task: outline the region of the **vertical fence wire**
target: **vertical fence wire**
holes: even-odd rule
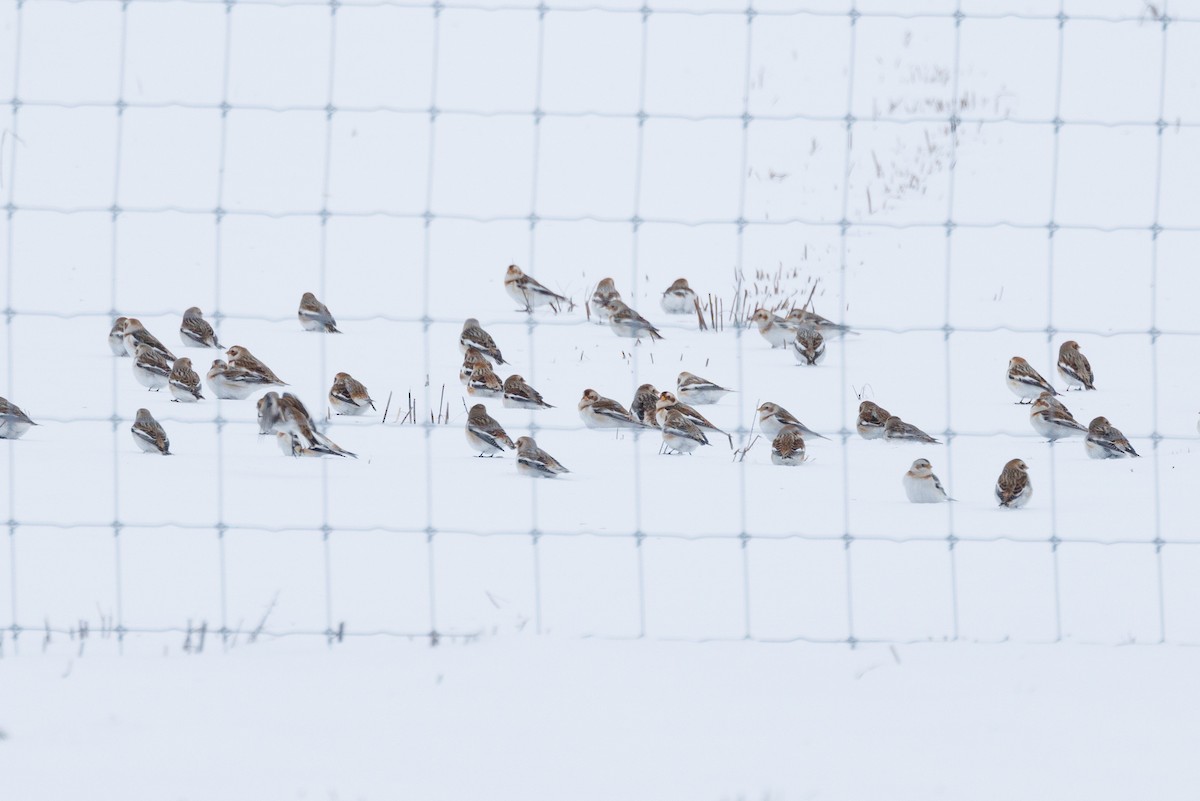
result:
[[[9,146],[8,174],[4,178],[7,182],[6,218],[8,235],[6,248],[7,264],[5,283],[6,300],[5,317],[7,376],[7,391],[11,394],[14,388],[15,377],[14,316],[13,278],[14,236],[15,228],[14,219],[15,179],[20,126],[20,73],[23,39],[23,1],[16,4],[14,62],[11,114],[13,126],[7,139]],[[9,517],[7,529],[10,564],[10,606],[11,620],[9,628],[13,639],[13,651],[17,652],[20,629],[18,600],[17,505],[16,482],[17,469],[16,449],[9,447],[7,457],[8,469]],[[4,166],[0,160],[0,171]]]

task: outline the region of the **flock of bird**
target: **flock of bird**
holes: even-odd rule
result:
[[[224,350],[226,359],[215,359],[204,380],[215,398],[240,400],[267,389],[256,403],[260,435],[274,435],[285,456],[356,456],[322,433],[317,423],[296,395],[271,389],[288,385],[244,346],[223,347],[200,309],[192,306],[181,317],[180,338],[185,347]],[[655,429],[661,434],[663,453],[689,454],[710,443],[710,433],[733,439],[693,407],[716,403],[733,390],[686,371],[678,374],[674,393],[641,384],[629,407],[585,388],[577,408],[585,427],[596,429]],[[1102,416],[1080,425],[1059,398],[1059,392],[1022,357],[1011,358],[1006,383],[1021,403],[1030,403],[1030,426],[1049,441],[1082,436],[1088,457],[1098,459],[1138,457],[1127,438]],[[135,317],[118,317],[107,338],[114,357],[131,357],[133,377],[150,391],[166,387],[177,403],[194,403],[203,399],[201,380],[188,357],[177,357]],[[507,363],[492,336],[473,318],[466,319],[458,341],[464,357],[459,377],[469,395],[482,399],[500,399],[504,408],[535,410],[553,407],[517,373],[501,380],[494,369]],[[794,308],[784,317],[759,307],[749,319],[772,348],[789,348],[800,365],[820,365],[826,354],[826,340],[856,333],[805,308]],[[517,472],[532,477],[554,477],[570,471],[527,435],[513,441],[482,402],[469,408],[465,429],[468,445],[482,458],[515,449]],[[777,403],[763,402],[755,412],[763,434],[772,439],[771,460],[776,465],[795,466],[807,461],[805,438],[826,439]],[[623,301],[611,277],[598,283],[587,304],[591,316],[623,338],[663,340],[662,332]],[[940,441],[871,401],[861,401],[855,429],[862,438],[936,444]],[[511,264],[504,277],[505,290],[528,314],[545,305],[557,310],[572,303]],[[347,373],[338,372],[326,398],[336,415],[360,415],[376,407],[366,387]],[[916,504],[952,501],[927,459],[918,458],[901,480],[908,499]],[[994,489],[1001,507],[1021,508],[1033,495],[1027,464],[1019,458],[1005,464]],[[1062,343],[1056,367],[1068,390],[1095,390],[1093,369],[1075,340]],[[144,453],[172,454],[165,429],[146,408],[139,408],[131,429],[134,442]],[[303,294],[296,315],[305,331],[341,333],[330,310],[311,293]],[[662,292],[661,307],[668,314],[699,313],[698,298],[682,277]],[[18,439],[36,423],[17,406],[0,397],[0,439]]]

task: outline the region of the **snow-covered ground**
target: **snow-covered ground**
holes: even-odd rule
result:
[[[2,441],[0,595],[0,753],[18,798],[71,798],[103,785],[119,798],[838,798],[1185,797],[1196,777],[1183,775],[1200,619],[1195,327],[1200,10],[1120,2],[1058,4],[963,2],[889,4],[757,3],[749,26],[743,2],[616,3],[603,10],[506,2],[504,9],[234,3],[4,0],[0,15],[0,167],[6,318],[2,393],[42,424],[17,443]],[[177,353],[179,313],[195,304],[215,320],[222,342],[250,347],[316,412],[338,370],[363,380],[381,407],[372,417],[330,419],[326,432],[359,459],[288,460],[256,428],[253,400],[180,405],[142,388],[104,340],[115,313],[137,316]],[[512,458],[476,459],[466,445],[458,334],[465,317],[479,317],[512,365],[556,407],[534,413],[487,405],[514,438],[529,433],[573,472],[555,482],[519,477]],[[660,437],[584,430],[574,407],[586,386],[628,404],[641,382],[668,389],[685,369],[739,390],[703,412],[749,451],[741,461],[721,437],[692,456],[659,456]],[[1065,398],[1081,422],[1103,414],[1130,437],[1142,460],[1092,462],[1077,439],[1046,445],[1003,383],[1008,358],[1021,354],[1062,389],[1053,361],[1063,340],[1077,339],[1096,370],[1098,391]],[[699,330],[694,316],[667,317],[659,295],[679,275],[725,306],[799,299],[860,332],[829,344],[824,364],[805,369],[750,329]],[[636,346],[586,319],[581,302],[605,275],[666,337]],[[809,464],[776,468],[752,411],[771,399],[831,439],[808,441]],[[930,447],[863,441],[852,431],[859,398],[874,400],[946,442]],[[579,306],[526,316],[502,290],[504,267],[513,261]],[[997,510],[991,491],[1004,462],[1019,456],[1030,465],[1035,496],[1022,511]],[[916,457],[929,457],[956,504],[909,505],[899,479]],[[166,426],[175,456],[165,460],[138,452],[127,429],[142,405]],[[304,290],[330,304],[343,335],[304,333],[293,315]],[[217,352],[187,351],[202,374]],[[399,423],[411,392],[420,423]],[[118,753],[142,766],[136,787]]]

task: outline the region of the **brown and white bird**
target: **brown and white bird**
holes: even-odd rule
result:
[[[19,407],[11,403],[6,399],[0,396],[0,439],[19,439],[33,426],[38,425]]]
[[[1063,343],[1060,347],[1057,363],[1057,369],[1059,374],[1068,385],[1068,390],[1073,388],[1077,389],[1094,390],[1094,374],[1088,359],[1081,353],[1078,343],[1072,340]]]
[[[686,278],[678,278],[664,291],[661,300],[661,307],[667,314],[686,314],[696,311],[696,293],[690,287]]]
[[[491,457],[507,449],[511,450],[517,448],[500,424],[487,413],[486,407],[482,404],[475,404],[469,411],[465,429],[467,441],[472,450],[477,451],[480,457],[486,456]]]
[[[275,385],[288,386],[269,367],[250,353],[248,349],[235,345],[227,350],[228,363],[230,367],[238,368],[247,373],[249,377],[247,380],[256,382],[264,386]]]
[[[655,420],[660,428],[664,426],[667,414],[673,410],[679,412],[690,422],[702,430],[715,432],[727,437],[732,448],[732,439],[731,435],[718,428],[706,418],[689,405],[681,403],[673,393],[664,390],[660,395],[655,407]]]
[[[256,402],[257,419],[261,435],[267,435],[277,430],[282,422],[280,400],[280,394],[274,391],[268,391]]]
[[[366,387],[344,371],[336,374],[328,396],[329,402],[336,414],[356,416],[364,414],[368,409],[375,410],[375,406]]]
[[[460,337],[460,349],[465,355],[471,347],[498,365],[506,364],[492,337],[481,327],[479,321],[474,318],[469,318],[465,320]]]
[[[318,300],[312,292],[305,292],[302,296],[298,309],[298,319],[303,329],[307,331],[321,331],[329,333],[341,333],[336,326],[336,322],[326,305]]]
[[[168,381],[168,387],[173,397],[173,402],[194,403],[204,398],[200,391],[201,385],[199,376],[192,367],[191,358],[181,357],[173,364]]]
[[[158,391],[167,386],[172,370],[171,363],[167,362],[159,351],[153,349],[146,344],[136,343],[134,347],[133,363],[132,367],[135,378],[149,390]]]
[[[797,466],[806,461],[806,452],[803,434],[798,427],[785,424],[775,436],[772,442],[771,460],[774,464],[784,466]]]
[[[345,449],[338,445],[318,430],[316,424],[299,398],[292,394],[286,392],[281,395],[279,403],[280,411],[280,421],[276,429],[290,432],[298,436],[301,445],[319,452],[339,456],[349,456],[357,458],[356,454]]]
[[[474,397],[487,398],[495,398],[502,397],[504,393],[504,384],[497,374],[491,369],[490,365],[484,364],[475,368],[467,379],[467,392]]]
[[[796,336],[796,328],[766,309],[760,308],[755,311],[750,319],[757,327],[760,333],[770,344],[772,348],[785,348],[790,347]]]
[[[855,333],[847,326],[836,323],[814,312],[801,307],[791,309],[784,320],[797,326],[807,324],[816,326],[824,336],[840,336],[850,333]]]
[[[673,452],[679,454],[690,454],[701,446],[710,444],[701,427],[675,407],[671,407],[662,411],[659,417],[662,439],[667,452]]]
[[[784,426],[789,425],[797,427],[804,436],[828,440],[829,438],[819,434],[806,426],[787,410],[781,406],[772,402],[764,402],[757,410],[760,427],[764,434],[771,437],[776,436]]]
[[[171,455],[169,449],[169,440],[162,426],[151,414],[146,408],[140,408],[137,412],[131,431],[135,444],[144,452],[165,455]]]
[[[926,459],[922,458],[914,461],[904,476],[902,482],[909,501],[913,503],[939,503],[954,500],[949,497],[937,476],[932,471],[931,463]]]
[[[1120,430],[1113,427],[1105,417],[1095,417],[1088,426],[1088,432],[1085,438],[1085,447],[1088,456],[1093,459],[1124,458],[1136,457],[1140,456]]]
[[[1021,357],[1015,356],[1010,361],[1007,374],[1007,383],[1011,391],[1022,400],[1018,402],[1032,401],[1044,392],[1048,392],[1052,395],[1058,394],[1048,382]]]
[[[519,438],[516,443],[517,449],[517,469],[519,473],[532,477],[554,478],[561,474],[571,472],[552,456],[540,448],[532,437],[525,436]]]
[[[280,449],[285,456],[296,457],[320,457],[327,454],[326,452],[305,446],[298,435],[289,430],[279,430],[274,433]]]
[[[113,355],[119,357],[127,357],[131,355],[126,349],[124,343],[124,335],[127,318],[122,316],[115,319],[113,327],[110,330],[108,337],[109,346]]]
[[[589,301],[589,308],[591,315],[597,323],[607,322],[609,314],[607,307],[608,303],[613,300],[620,300],[621,297],[612,278],[606,277],[598,283]]]
[[[523,305],[522,311],[532,312],[534,308],[544,305],[550,305],[557,311],[556,303],[569,303],[567,298],[552,291],[531,277],[527,275],[516,265],[509,265],[504,279],[504,286],[509,295],[517,302]]]
[[[857,432],[865,439],[869,440],[883,438],[885,434],[885,426],[888,418],[892,416],[886,409],[870,401],[864,401],[860,403],[856,427]]]
[[[651,384],[647,383],[640,386],[637,390],[630,408],[631,415],[644,426],[657,427],[656,408],[660,392]]]
[[[1032,404],[1030,414],[1030,424],[1036,432],[1051,441],[1073,436],[1081,436],[1087,433],[1088,429],[1078,422],[1064,405],[1048,393],[1043,392]]]
[[[206,382],[216,398],[221,399],[244,399],[265,386],[258,375],[250,373],[240,368],[231,366],[222,359],[213,360],[212,366],[206,375]]]
[[[482,366],[491,369],[491,364],[483,354],[473,347],[468,347],[464,355],[463,364],[460,370],[460,381],[465,385],[469,382],[470,376],[475,369]]]
[[[913,425],[905,422],[896,416],[891,416],[885,423],[884,438],[891,440],[908,441],[933,444],[940,444],[940,441],[929,435]]]
[[[1020,459],[1014,459],[1006,463],[997,481],[995,489],[995,495],[1001,507],[1012,508],[1016,509],[1025,506],[1030,500],[1032,493],[1032,487],[1027,465]]]
[[[816,327],[810,324],[805,324],[798,327],[795,336],[791,344],[792,353],[798,363],[805,366],[815,366],[823,362],[826,352],[824,337]]]
[[[688,372],[680,372],[677,378],[677,396],[691,404],[716,404],[722,397],[734,391]]]
[[[652,340],[663,339],[657,328],[618,298],[610,300],[606,307],[609,325],[616,335],[627,338],[632,338],[640,340],[643,336],[647,336]]]
[[[584,390],[578,405],[579,414],[586,427],[594,429],[603,429],[637,427],[641,425],[630,412],[615,400],[601,396],[594,390],[589,388]]]
[[[181,322],[180,333],[181,340],[186,347],[197,347],[221,349],[222,348],[211,325],[204,318],[200,308],[193,306],[185,311]]]
[[[542,396],[519,375],[513,373],[503,382],[503,405],[507,408],[536,409],[555,408],[543,400]]]
[[[172,352],[147,330],[137,318],[126,318],[124,327],[123,342],[127,353],[131,356],[135,355],[136,345],[141,344],[154,351],[168,364],[173,364],[176,358]]]

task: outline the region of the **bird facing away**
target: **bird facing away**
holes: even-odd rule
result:
[[[1095,459],[1122,458],[1140,457],[1121,431],[1112,426],[1106,418],[1101,416],[1092,420],[1088,427],[1088,432],[1085,438],[1085,446],[1088,457]]]
[[[145,344],[137,343],[134,347],[133,363],[132,367],[135,378],[149,390],[158,391],[167,386],[172,370],[171,364],[165,360],[160,352]]]
[[[670,411],[677,411],[690,422],[701,430],[710,431],[721,434],[727,437],[731,448],[733,447],[731,435],[718,428],[692,407],[686,404],[680,403],[673,393],[664,390],[659,396],[656,406],[655,414],[657,423],[661,428],[665,423],[665,418]]]
[[[1025,506],[1030,500],[1032,493],[1032,487],[1028,472],[1028,466],[1020,459],[1014,459],[1006,463],[997,481],[995,489],[995,495],[1001,507],[1012,508],[1016,509]]]
[[[668,451],[680,454],[690,454],[701,446],[710,444],[702,429],[675,407],[671,407],[663,411],[659,416],[663,442]]]
[[[505,289],[512,298],[523,306],[521,310],[530,313],[538,306],[550,305],[557,311],[555,304],[562,303],[569,303],[567,298],[552,291],[531,277],[527,275],[516,265],[509,265],[504,280]]]
[[[804,324],[797,329],[791,344],[793,355],[798,363],[805,366],[815,366],[823,362],[826,352],[824,337],[814,325]]]
[[[193,403],[202,399],[200,378],[193,368],[189,357],[181,357],[173,364],[168,381],[168,387],[173,397],[173,402]]]
[[[336,414],[356,416],[364,414],[368,409],[375,410],[375,406],[365,386],[344,371],[336,374],[328,396],[329,401]]]
[[[661,300],[661,306],[664,312],[671,314],[685,314],[696,310],[696,293],[690,287],[686,278],[678,278],[664,291]]]
[[[181,340],[186,347],[197,347],[223,349],[220,344],[211,325],[204,318],[200,308],[193,306],[185,311],[181,322],[180,333]]]
[[[336,321],[325,304],[318,300],[312,292],[305,292],[302,297],[298,309],[298,318],[303,330],[331,333],[341,333],[336,326]]]
[[[806,451],[802,432],[798,427],[791,425],[784,425],[772,441],[771,459],[774,464],[784,466],[796,466],[802,464],[806,459]]]
[[[271,391],[264,394],[256,403],[257,419],[261,435],[266,435],[276,431],[282,421],[279,392]]]
[[[722,397],[734,391],[688,372],[680,372],[677,378],[677,396],[691,404],[716,404]]]
[[[504,393],[504,387],[502,381],[489,365],[485,364],[477,366],[468,377],[467,384],[467,392],[474,397],[489,398],[495,398],[502,397]]]
[[[0,396],[0,439],[19,439],[33,426],[38,425],[19,407],[11,403],[6,399]]]
[[[356,454],[341,447],[317,430],[316,425],[303,403],[294,394],[285,392],[281,395],[279,403],[280,419],[277,429],[297,435],[302,446],[324,454],[357,458]]]
[[[542,409],[554,407],[543,400],[542,396],[519,375],[513,373],[503,383],[503,405],[507,408]]]
[[[932,471],[931,463],[926,459],[922,458],[914,461],[902,481],[908,500],[913,503],[938,503],[953,500],[949,497],[937,476]]]
[[[124,336],[127,318],[122,316],[115,319],[114,324],[109,333],[108,338],[110,349],[113,355],[119,357],[127,357],[131,355],[124,346]]]
[[[644,426],[657,427],[656,408],[660,393],[652,384],[647,383],[640,386],[637,390],[630,408],[631,415]]]
[[[506,449],[511,450],[517,447],[499,423],[488,414],[486,408],[483,404],[475,404],[469,411],[465,429],[467,442],[473,451],[478,451],[478,456],[493,457],[496,453],[501,453]]]
[[[1057,369],[1059,374],[1068,385],[1068,390],[1073,389],[1095,390],[1094,381],[1094,375],[1088,359],[1081,353],[1077,342],[1071,340],[1063,343],[1060,347],[1057,363]]]
[[[855,430],[866,440],[883,438],[885,434],[885,426],[887,421],[892,415],[884,408],[870,401],[861,401]]]
[[[516,443],[517,449],[517,469],[520,474],[532,477],[553,478],[570,471],[549,454],[540,448],[532,437],[525,436],[519,438]]]
[[[1007,383],[1011,391],[1018,396],[1020,402],[1031,402],[1044,392],[1054,395],[1058,394],[1048,382],[1021,357],[1015,356],[1010,361],[1007,374]]]
[[[146,408],[139,408],[131,430],[134,441],[143,452],[165,455],[171,455],[169,451],[169,440],[162,426],[151,414]]]
[[[460,370],[460,381],[466,386],[472,373],[479,367],[486,367],[491,370],[491,364],[481,352],[472,347],[468,347],[464,354],[463,364]]]
[[[460,337],[460,349],[465,355],[471,347],[480,353],[497,365],[502,365],[506,362],[502,357],[501,353],[492,337],[481,327],[479,321],[474,318],[469,318],[465,320]]]
[[[613,332],[618,336],[640,340],[643,336],[647,336],[652,340],[659,340],[663,339],[657,328],[617,297],[609,301],[606,307],[608,314],[608,321]]]

